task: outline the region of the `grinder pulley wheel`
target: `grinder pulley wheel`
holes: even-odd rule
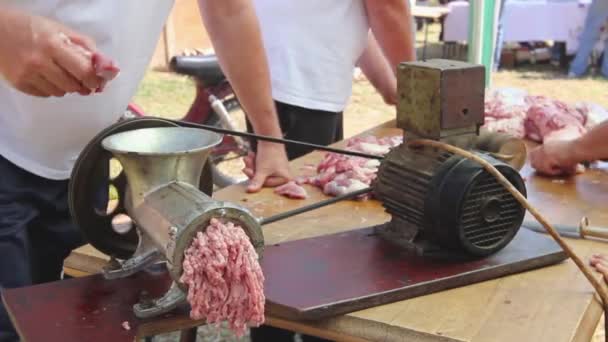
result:
[[[113,220],[119,216],[127,216],[124,206],[125,193],[128,186],[126,176],[122,171],[114,178],[110,177],[110,162],[113,158],[111,153],[102,147],[101,142],[107,137],[116,133],[145,128],[170,127],[177,127],[176,123],[158,118],[145,117],[123,120],[109,127],[101,132],[84,148],[76,162],[71,175],[69,186],[69,204],[72,217],[88,242],[103,253],[118,259],[128,259],[135,253],[140,238],[133,226],[129,231],[118,233],[113,227]],[[213,182],[210,161],[207,161],[200,178],[200,190],[211,197],[213,190]],[[115,188],[118,196],[117,204],[108,209],[110,184]]]

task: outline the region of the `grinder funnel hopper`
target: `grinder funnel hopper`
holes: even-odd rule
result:
[[[147,192],[173,181],[183,182],[198,188],[199,184],[199,177],[212,148],[221,142],[222,136],[216,133],[191,128],[171,127],[153,128],[139,129],[116,134],[108,137],[102,141],[103,147],[114,155],[121,163],[129,181],[133,205],[141,204]]]
[[[175,283],[163,297],[144,304],[138,304],[134,307],[136,316],[143,318],[154,316],[168,311],[184,301],[187,289],[180,281],[185,250],[189,247],[197,233],[205,230],[212,218],[229,220],[243,228],[261,257],[264,243],[261,227],[258,222],[248,210],[232,203],[216,201],[199,190],[199,181],[203,168],[212,148],[221,142],[222,136],[216,133],[198,129],[179,127],[162,127],[137,129],[119,133],[106,137],[102,142],[102,146],[111,153],[121,163],[128,182],[124,206],[128,215],[135,224],[139,238],[138,247],[133,257],[120,263],[117,261],[103,272],[106,278],[116,278],[128,276],[155,262],[164,261]]]

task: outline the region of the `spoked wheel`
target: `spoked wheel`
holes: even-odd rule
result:
[[[69,183],[69,204],[72,217],[88,242],[101,252],[119,259],[127,259],[132,256],[136,249],[139,241],[138,235],[134,226],[125,209],[125,195],[128,185],[128,181],[118,161],[113,158],[112,154],[102,147],[101,142],[108,136],[118,133],[142,128],[175,127],[175,123],[161,119],[149,117],[141,117],[122,121],[111,126],[100,133],[84,148],[76,162]],[[211,197],[213,190],[213,179],[210,160],[206,162],[200,180],[200,190]],[[110,189],[112,189],[116,198],[110,198]]]

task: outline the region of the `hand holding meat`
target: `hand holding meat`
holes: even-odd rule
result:
[[[104,85],[104,77],[98,75],[93,64],[93,56],[95,52],[95,45],[92,40],[58,23],[45,18],[5,9],[0,12],[0,45],[0,74],[15,88],[30,95],[42,97],[56,96],[60,97],[70,93],[88,94]]]
[[[608,119],[594,127],[588,132],[577,139],[571,140],[558,140],[554,139],[546,140],[543,145],[531,151],[530,156],[531,165],[540,173],[549,175],[572,174],[580,171],[580,163],[585,162],[592,162],[608,159],[608,144],[605,143],[605,138],[608,134]]]
[[[530,161],[533,168],[540,173],[553,176],[562,175],[570,175],[576,173],[579,162],[582,161],[577,155],[574,147],[575,143],[573,141],[563,140],[552,140],[554,141],[549,141],[531,151],[530,156]]]

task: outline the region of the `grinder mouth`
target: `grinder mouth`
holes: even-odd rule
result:
[[[159,127],[157,128],[146,128],[127,131],[111,135],[102,140],[102,146],[109,151],[118,154],[135,154],[153,156],[176,155],[183,155],[203,151],[216,146],[221,143],[223,136],[217,133],[194,128],[180,127]]]
[[[210,223],[211,219],[217,219],[224,222],[229,221],[241,227],[249,238],[260,260],[261,260],[264,248],[264,239],[261,227],[253,215],[246,209],[227,203],[223,203],[199,216],[177,234],[171,251],[166,254],[171,255],[171,261],[168,265],[172,278],[175,282],[182,290],[187,291],[186,286],[179,281],[183,272],[183,263],[186,251],[191,245],[198,232],[204,232]]]

